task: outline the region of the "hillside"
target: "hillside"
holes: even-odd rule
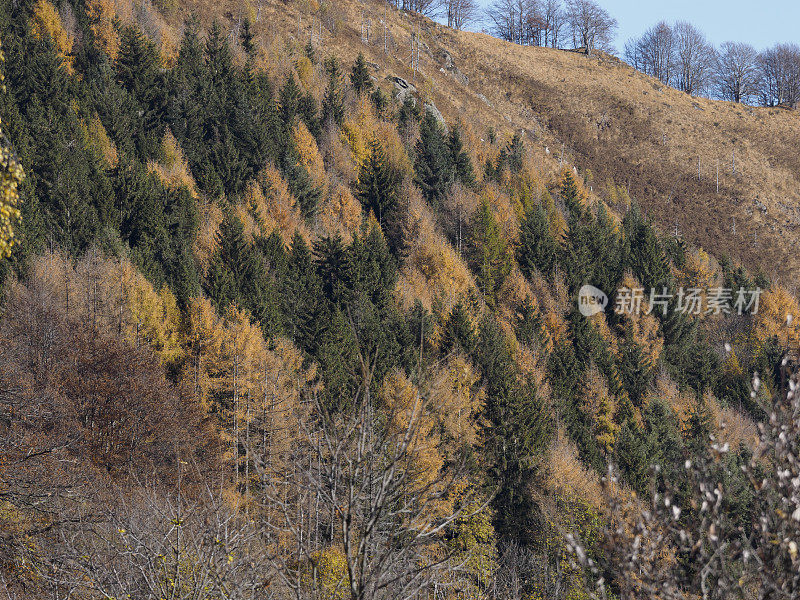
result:
[[[800,501],[799,318],[792,225],[782,211],[795,202],[794,113],[696,100],[656,85],[609,56],[512,46],[479,34],[459,33],[376,1],[0,0],[0,502],[0,596],[13,600],[289,600],[584,600],[590,598],[759,598],[800,593]],[[736,151],[736,173],[726,171],[725,154]]]
[[[351,61],[361,51],[376,65],[375,78],[399,76],[411,81],[432,98],[449,122],[459,118],[471,123],[483,138],[491,126],[502,136],[521,129],[540,153],[547,147],[556,162],[563,150],[566,161],[592,173],[591,185],[603,198],[610,182],[626,188],[665,231],[675,232],[708,250],[792,281],[800,268],[796,252],[800,222],[800,160],[795,150],[800,142],[800,114],[781,108],[759,108],[688,96],[638,72],[608,55],[588,57],[576,52],[515,45],[478,33],[453,31],[434,22],[388,9],[388,55],[384,54],[383,4],[377,1],[359,2],[345,0],[336,3],[337,26],[332,31],[323,26],[323,47]],[[306,42],[313,26],[319,27],[319,10],[313,10],[315,3],[262,2],[264,37],[276,31],[295,39],[300,15],[301,40]],[[187,4],[208,19],[225,15],[231,28],[249,8],[238,3],[227,3],[218,11],[204,4]],[[423,41],[419,74],[410,71],[411,33],[417,25]],[[362,22],[371,21],[371,40],[364,44],[360,32]]]

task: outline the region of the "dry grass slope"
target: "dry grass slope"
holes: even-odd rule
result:
[[[259,16],[254,28],[265,50],[264,64],[278,76],[291,67],[282,56],[286,47],[275,47],[276,34],[300,47],[308,42],[313,28],[315,45],[320,54],[336,53],[346,65],[361,51],[375,66],[374,75],[387,90],[386,76],[400,76],[414,82],[425,100],[434,102],[449,121],[466,121],[483,137],[491,126],[503,143],[514,130],[522,130],[544,173],[556,171],[563,150],[565,160],[591,172],[590,186],[602,197],[609,182],[627,187],[665,231],[675,231],[717,255],[723,252],[753,268],[761,267],[786,282],[800,274],[797,246],[800,236],[800,113],[777,108],[756,108],[692,97],[639,73],[613,57],[513,45],[480,33],[456,32],[425,19],[389,9],[379,0],[320,2],[313,0],[223,0],[211,4],[206,0],[185,0],[168,18],[178,28],[186,12],[195,11],[207,25],[215,17],[232,30],[244,15]],[[424,43],[420,72],[410,71],[410,34],[418,25]],[[372,23],[369,43],[361,40],[362,18]],[[446,55],[469,82],[454,74]],[[384,53],[384,16],[388,52]]]

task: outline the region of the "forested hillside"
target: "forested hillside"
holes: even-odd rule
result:
[[[3,299],[0,320],[0,594],[12,599],[208,599],[587,598],[598,592],[618,597],[794,597],[798,592],[798,416],[793,375],[800,338],[800,306],[788,284],[737,257],[716,256],[650,217],[676,208],[643,209],[630,192],[661,185],[659,177],[633,185],[597,147],[571,155],[552,144],[576,123],[552,113],[552,128],[519,128],[486,98],[455,103],[450,83],[480,62],[437,68],[391,58],[375,65],[376,48],[349,18],[356,4],[299,2],[209,6],[98,0],[0,0],[0,38],[3,54],[0,244]],[[435,54],[432,40],[459,36],[399,10],[386,8],[385,51],[416,23],[421,53]],[[586,284],[607,295],[605,310],[586,310]],[[603,157],[602,184],[589,168]]]

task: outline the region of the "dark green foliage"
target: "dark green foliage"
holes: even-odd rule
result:
[[[516,314],[516,319],[514,323],[515,335],[521,343],[531,346],[541,343],[541,333],[543,325],[542,317],[540,312],[533,304],[530,298],[526,297],[520,306],[517,307]]]
[[[531,482],[536,477],[541,456],[551,436],[551,425],[544,406],[533,386],[519,383],[515,364],[508,345],[494,316],[488,315],[481,322],[475,359],[480,367],[487,395],[483,416],[485,424],[483,432],[485,453],[489,462],[489,476],[498,488],[493,502],[496,512],[496,530],[501,539],[531,544],[535,538],[537,508],[531,493]]]
[[[399,210],[400,176],[390,163],[378,139],[374,136],[370,143],[368,156],[361,166],[355,192],[365,210],[373,213],[386,234],[392,248],[397,249],[401,241],[402,233],[400,208]]]
[[[342,82],[342,75],[338,60],[332,56],[325,60],[325,67],[328,74],[328,86],[322,102],[322,112],[321,119],[324,124],[333,123],[338,126],[342,125],[344,118],[344,92]]]
[[[513,263],[513,254],[503,236],[491,210],[487,203],[483,202],[473,218],[470,228],[470,235],[467,256],[470,267],[476,272],[478,284],[488,305],[493,306],[497,299],[497,295],[511,271]]]
[[[513,137],[507,148],[507,163],[509,170],[512,174],[518,174],[522,169],[525,156],[525,150],[523,141],[519,132],[515,132]]]
[[[255,41],[251,23],[249,17],[245,17],[242,23],[240,33],[240,40],[243,48],[249,59],[252,59],[255,55],[257,47]]]
[[[353,66],[350,78],[351,84],[355,92],[359,95],[370,92],[373,88],[373,84],[365,58],[362,52],[359,54]]]
[[[623,386],[626,391],[631,402],[636,407],[641,407],[643,400],[651,379],[652,371],[652,366],[641,346],[633,338],[632,332],[628,331],[620,348],[619,371]]]
[[[470,355],[475,351],[476,337],[471,318],[466,306],[460,299],[454,306],[446,320],[442,329],[441,353],[445,354],[455,351],[459,351],[464,353]]]
[[[627,247],[626,263],[631,269],[646,291],[654,288],[659,290],[664,286],[670,286],[670,272],[669,261],[653,228],[642,216],[637,204],[633,203],[623,221],[623,230]]]
[[[435,208],[441,207],[443,200],[454,180],[454,171],[451,152],[444,132],[436,119],[431,112],[426,112],[420,124],[420,138],[416,145],[415,152],[415,182],[420,188],[426,200]]]
[[[683,366],[683,372],[687,383],[696,393],[698,397],[702,397],[706,390],[714,386],[717,372],[719,368],[719,360],[716,354],[711,347],[701,341],[697,341],[689,347]]]
[[[450,150],[451,160],[453,166],[455,179],[465,186],[472,187],[476,184],[476,180],[474,171],[470,157],[464,149],[459,127],[456,125],[451,128],[448,141]]]
[[[652,479],[651,463],[644,433],[635,421],[629,419],[622,426],[619,432],[615,449],[615,460],[627,483],[641,496],[646,496],[650,489]]]
[[[526,209],[520,224],[519,242],[516,253],[516,257],[522,272],[526,277],[531,277],[536,269],[546,275],[551,273],[556,263],[560,249],[557,243],[550,234],[549,224],[545,210],[541,205],[531,203]]]

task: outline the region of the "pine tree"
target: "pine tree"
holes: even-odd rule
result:
[[[353,66],[350,78],[351,84],[356,93],[360,96],[363,93],[367,93],[371,91],[373,87],[373,83],[363,53],[360,52]]]
[[[19,197],[18,189],[24,178],[24,172],[14,153],[14,149],[5,137],[2,128],[2,121],[0,121],[0,259],[8,257],[14,244],[16,222],[20,219],[21,213],[18,207]],[[3,64],[4,57],[0,46],[0,94],[5,92]]]
[[[507,149],[507,163],[509,170],[512,174],[517,174],[522,171],[525,155],[525,149],[520,133],[516,131]]]
[[[468,154],[464,151],[459,126],[453,126],[450,131],[449,138],[449,146],[455,177],[462,185],[469,187],[473,187],[476,183],[475,175],[471,160]]]
[[[669,286],[671,282],[671,275],[669,262],[665,253],[651,224],[646,221],[642,215],[637,204],[632,203],[631,207],[623,220],[623,230],[628,251],[626,263],[646,290],[654,288],[659,290],[664,286]]]
[[[332,122],[341,127],[343,123],[345,111],[344,102],[344,91],[342,88],[342,75],[338,60],[332,56],[325,60],[325,66],[328,77],[328,85],[322,103],[322,122],[327,123]]]
[[[470,237],[468,245],[468,260],[471,267],[477,274],[478,283],[486,301],[490,306],[494,306],[497,295],[511,271],[513,263],[513,255],[501,232],[499,227],[488,203],[484,201],[474,216],[470,228]]]
[[[624,341],[620,348],[619,369],[623,385],[632,404],[637,408],[641,407],[651,378],[652,367],[640,345],[636,342],[629,327]]]
[[[625,480],[640,496],[646,497],[650,489],[652,478],[650,467],[649,452],[645,439],[644,433],[635,421],[629,419],[622,426],[618,435],[615,450],[615,456],[616,462]]]
[[[372,211],[385,232],[393,249],[398,248],[402,237],[400,213],[399,208],[399,191],[400,179],[399,175],[389,162],[383,149],[377,138],[373,136],[369,146],[369,154],[361,166],[355,192],[365,210]]]
[[[242,23],[242,27],[240,33],[240,40],[243,48],[249,59],[253,59],[256,51],[256,46],[254,34],[252,30],[252,25],[249,17],[245,17]]]
[[[301,95],[300,89],[293,75],[289,74],[286,79],[280,91],[279,96],[280,115],[284,124],[287,129],[291,129],[294,124],[295,118],[299,111],[299,106]]]
[[[470,316],[463,302],[460,299],[454,306],[446,320],[442,331],[441,352],[444,354],[455,351],[460,351],[470,356],[475,350],[475,333]]]
[[[140,102],[145,104],[149,103],[155,90],[159,71],[159,59],[157,51],[154,45],[137,26],[132,25],[124,28],[122,33],[119,53],[116,63],[116,69],[120,83]]]
[[[426,200],[434,207],[440,207],[454,180],[454,171],[450,149],[444,134],[437,120],[430,112],[426,112],[420,125],[420,138],[416,145],[415,168],[415,182],[420,188]]]
[[[529,543],[535,538],[536,518],[536,504],[530,494],[531,484],[537,473],[540,456],[551,436],[551,425],[545,408],[531,384],[523,385],[518,382],[515,364],[508,345],[496,320],[492,315],[487,315],[481,322],[476,353],[487,395],[482,416],[485,423],[482,433],[489,466],[489,474],[499,487],[493,503],[496,513],[496,530],[504,540]]]
[[[571,218],[578,219],[583,212],[583,201],[579,187],[571,169],[565,168],[561,179],[560,188],[560,196],[569,211]]]
[[[555,266],[560,250],[556,241],[552,238],[546,213],[542,206],[530,204],[526,210],[520,223],[519,242],[516,255],[522,273],[530,278],[536,270],[549,275]]]
[[[517,307],[514,327],[516,336],[521,343],[531,346],[542,343],[544,333],[542,315],[538,308],[534,305],[529,296],[526,296],[521,305]]]

